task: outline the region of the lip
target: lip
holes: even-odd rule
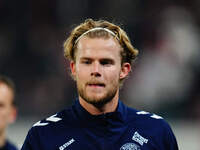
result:
[[[89,87],[100,88],[105,87],[105,84],[98,83],[100,84],[88,84]]]

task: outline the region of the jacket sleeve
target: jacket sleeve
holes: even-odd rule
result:
[[[163,142],[163,146],[164,148],[162,149],[167,150],[178,150],[178,146],[176,138],[171,128],[168,124],[166,124],[163,135],[164,136],[163,139],[164,140]]]
[[[42,150],[41,145],[40,147],[39,139],[38,139],[36,131],[35,132],[34,128],[31,128],[29,131],[23,144],[21,150]]]

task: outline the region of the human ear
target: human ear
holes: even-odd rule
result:
[[[129,72],[131,71],[131,67],[130,63],[123,63],[121,68],[120,75],[120,79],[123,79],[128,76]]]
[[[75,76],[76,74],[76,69],[75,62],[73,61],[70,62],[70,67],[72,75]]]

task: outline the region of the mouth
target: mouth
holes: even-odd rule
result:
[[[88,86],[91,87],[105,87],[105,84],[101,83],[89,83]]]

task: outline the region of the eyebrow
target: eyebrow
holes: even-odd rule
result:
[[[113,58],[109,58],[105,57],[106,58],[101,58],[98,60],[110,60],[114,61],[114,59]],[[88,59],[93,60],[93,58],[87,57],[80,57],[81,60]]]
[[[105,61],[113,63],[115,62],[113,59],[109,58],[102,58],[104,59],[100,59],[100,61]]]
[[[87,59],[91,59],[93,58],[85,57],[81,57],[80,59],[82,60]]]
[[[115,64],[115,60],[111,58],[101,58],[98,60],[100,63],[104,63]],[[81,60],[79,61],[85,61],[90,60],[88,61],[92,61],[95,59],[88,57],[83,57],[79,59]]]

